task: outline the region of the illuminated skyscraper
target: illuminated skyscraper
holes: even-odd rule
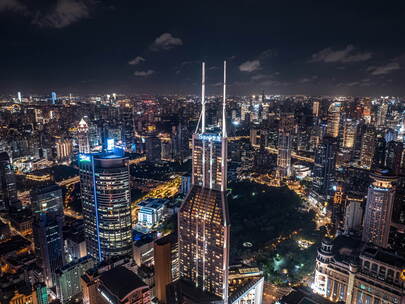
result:
[[[35,252],[37,257],[37,262],[43,271],[45,282],[48,288],[55,286],[56,282],[56,270],[64,265],[63,245],[63,202],[62,189],[58,186],[54,185],[34,190],[31,194],[31,198],[33,209],[33,232],[35,248]]]
[[[347,118],[344,123],[343,138],[343,148],[349,149],[353,149],[355,145],[356,134],[357,130],[357,121],[352,119]]]
[[[340,114],[341,106],[340,102],[335,102],[330,105],[330,106],[328,110],[327,131],[327,135],[335,138],[339,136],[340,118]]]
[[[317,149],[315,153],[315,159],[313,173],[313,185],[314,189],[318,194],[327,195],[331,191],[332,185],[335,179],[336,155],[337,150],[337,146],[336,139],[332,137],[324,137],[321,144]]]
[[[369,125],[366,130],[362,138],[362,143],[360,155],[360,165],[366,169],[370,169],[372,165],[374,157],[375,150],[376,144],[376,136],[375,129],[374,127]]]
[[[111,257],[116,256],[125,256],[130,254],[132,250],[132,242],[131,203],[128,160],[123,154],[121,149],[112,148],[111,151],[95,154],[79,154],[79,160],[81,194],[85,227],[85,234],[87,250],[89,254],[100,261],[107,260]]]
[[[226,197],[227,175],[227,136],[225,120],[226,80],[226,62],[224,62],[224,80],[222,130],[217,130],[206,127],[205,114],[205,66],[203,62],[202,87],[202,111],[197,129],[192,138],[192,187],[180,208],[178,224],[180,277],[191,282],[194,286],[217,296],[227,301],[228,297],[228,274],[230,226],[228,209]]]
[[[89,129],[88,125],[84,119],[82,118],[79,124],[77,131],[77,137],[79,149],[79,153],[90,153],[89,134]]]
[[[18,205],[17,195],[16,180],[14,172],[11,166],[10,159],[7,152],[1,152],[0,155],[0,208],[10,210],[10,208],[14,207]]]
[[[390,175],[389,170],[384,170],[380,169],[370,175],[373,180],[368,189],[367,201],[365,211],[362,239],[365,242],[369,242],[381,247],[387,248],[389,236],[392,214],[394,202],[395,190],[395,183],[398,179],[394,176]]]
[[[388,108],[388,103],[385,101],[383,101],[379,108],[379,112],[378,110],[376,125],[379,126],[383,126],[385,125],[385,121],[387,116]]]
[[[319,117],[320,111],[320,102],[318,101],[314,101],[312,107],[312,113],[315,117]]]
[[[292,132],[294,120],[294,114],[283,114],[280,120],[279,134],[278,143],[278,150],[277,165],[278,173],[280,177],[289,177],[292,171],[291,166],[291,160],[292,138]]]
[[[52,92],[51,94],[51,98],[52,104],[56,104],[57,97],[56,92]]]

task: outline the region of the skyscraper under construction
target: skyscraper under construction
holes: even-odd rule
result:
[[[221,298],[226,302],[228,297],[228,276],[230,225],[228,208],[226,196],[227,176],[227,140],[225,107],[226,95],[226,62],[224,62],[224,75],[222,129],[207,127],[205,117],[205,64],[202,65],[202,111],[196,131],[192,138],[192,186],[180,209],[178,222],[180,276],[198,288]]]

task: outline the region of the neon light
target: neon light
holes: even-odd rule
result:
[[[79,161],[82,162],[90,162],[91,160],[89,155],[84,154],[80,154],[79,157]]]
[[[94,166],[95,166],[94,162],[94,158],[92,158],[92,170],[93,188],[93,192],[94,204],[96,216],[96,227],[97,237],[98,253],[99,261],[102,261],[102,256],[100,239],[99,222],[98,206],[97,195],[96,179],[95,174],[95,170]]]
[[[114,140],[112,137],[111,139],[107,139],[107,151],[112,151],[114,148]]]
[[[207,141],[211,141],[220,142],[221,141],[221,137],[217,135],[203,134],[199,134],[198,137],[201,140]]]

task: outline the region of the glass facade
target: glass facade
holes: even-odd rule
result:
[[[132,250],[132,241],[131,201],[130,192],[128,159],[117,153],[113,153],[90,154],[80,158],[79,161],[81,184],[81,191],[87,250],[89,254],[100,261],[107,259],[113,256],[123,256],[131,254]]]

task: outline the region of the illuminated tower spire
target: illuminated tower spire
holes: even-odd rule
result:
[[[222,137],[225,138],[227,137],[226,126],[226,61],[224,61],[224,74],[223,91],[223,108],[222,125]]]
[[[230,227],[228,205],[226,196],[227,178],[227,149],[226,116],[226,62],[224,62],[223,120],[221,129],[206,127],[205,122],[205,64],[202,65],[202,113],[200,117],[201,125],[201,134],[197,129],[192,138],[192,186],[179,210],[178,223],[180,277],[192,282],[195,287],[216,295],[223,299],[226,304],[228,300],[228,278]]]
[[[205,62],[203,62],[202,65],[202,112],[201,112],[202,128],[201,133],[204,133],[205,131]]]

